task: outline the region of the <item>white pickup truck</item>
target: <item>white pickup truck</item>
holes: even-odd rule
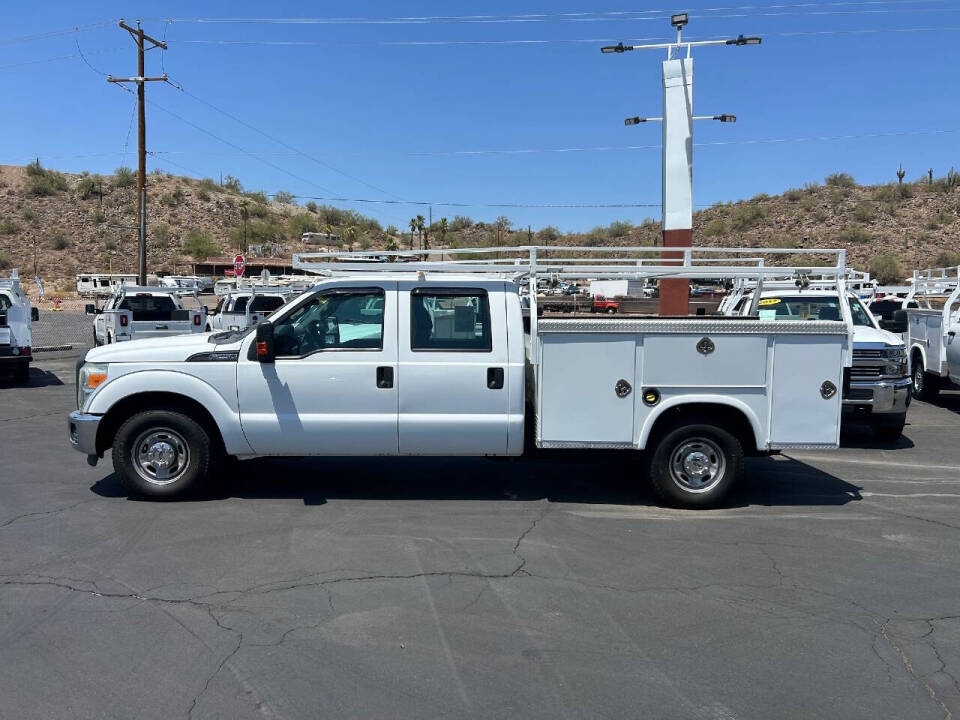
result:
[[[960,329],[960,268],[951,267],[915,272],[913,287],[907,297],[919,303],[922,307],[906,309],[907,323],[904,334],[908,347],[912,371],[914,397],[928,401],[935,399],[941,389],[960,384],[960,343],[957,339],[957,334]],[[934,309],[933,304],[939,305],[942,301],[942,306]]]
[[[208,316],[206,324],[206,331],[235,330],[242,330],[261,321],[305,289],[299,289],[276,286],[254,286],[228,290],[225,294],[221,295],[215,308]]]
[[[29,365],[32,359],[32,330],[31,323],[39,319],[39,310],[31,306],[29,298],[21,289],[17,270],[14,269],[9,279],[0,279],[0,369],[11,369],[17,382],[27,382],[29,375]]]
[[[183,290],[151,286],[133,287],[124,285],[118,285],[101,310],[91,303],[86,305],[86,314],[95,316],[93,333],[95,346],[138,339],[165,337],[189,333],[201,333],[205,331],[206,309],[193,294],[198,304],[197,309],[186,309],[182,301]]]
[[[891,323],[892,332],[882,329],[879,323],[853,292],[847,292],[847,303],[853,327],[853,362],[843,381],[843,417],[845,423],[869,425],[878,440],[894,443],[902,434],[911,397],[911,382],[905,345],[898,333],[902,328]],[[756,313],[760,318],[781,321],[808,321],[841,318],[842,314],[838,292],[835,286],[828,290],[825,283],[802,289],[794,282],[766,282],[755,305],[752,291],[743,293],[739,300],[732,300],[721,305],[728,314],[745,315]]]
[[[129,492],[150,496],[174,496],[194,489],[224,457],[361,455],[518,456],[527,448],[647,450],[635,465],[638,479],[647,473],[660,496],[672,504],[698,508],[716,503],[742,474],[744,456],[790,448],[834,448],[838,445],[844,360],[849,357],[849,325],[838,320],[801,323],[742,318],[538,317],[535,309],[524,318],[517,286],[505,278],[503,265],[471,266],[468,273],[445,262],[405,271],[406,263],[391,263],[375,272],[348,264],[252,329],[93,349],[78,362],[78,409],[69,416],[69,440],[93,464],[107,452]],[[675,267],[652,270],[677,274]],[[532,262],[531,286],[538,271]]]

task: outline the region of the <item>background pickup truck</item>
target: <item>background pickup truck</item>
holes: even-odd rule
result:
[[[841,321],[765,322],[752,318],[624,319],[609,317],[540,319],[526,336],[517,287],[512,282],[477,275],[404,272],[327,279],[250,330],[92,349],[78,365],[78,410],[69,417],[69,441],[93,463],[111,450],[114,466],[131,493],[168,497],[194,489],[223,457],[359,455],[516,456],[531,448],[647,450],[643,456],[626,455],[625,476],[638,482],[647,475],[666,502],[695,508],[716,503],[742,474],[744,455],[795,447],[833,448],[838,445],[844,358],[849,354],[848,326]]]
[[[16,269],[9,279],[0,279],[0,371],[11,369],[17,382],[27,382],[29,375],[29,365],[32,359],[32,322],[38,320],[39,310],[31,306],[28,296],[21,290]]]
[[[181,298],[182,290],[153,287],[132,287],[120,286],[109,298],[102,309],[98,310],[93,304],[86,305],[86,313],[94,316],[94,345],[98,346],[137,339],[163,337],[188,333],[200,333],[205,332],[206,308],[198,303],[198,309],[185,309]]]
[[[233,330],[242,330],[263,320],[297,294],[295,290],[275,288],[239,289],[232,289],[220,297],[217,305],[207,318],[206,331]]]

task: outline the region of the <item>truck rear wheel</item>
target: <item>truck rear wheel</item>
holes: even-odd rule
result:
[[[743,449],[739,440],[727,431],[710,424],[691,423],[674,429],[661,439],[654,449],[649,465],[649,475],[655,491],[667,504],[690,508],[703,508],[715,505],[743,474]]]
[[[113,445],[113,464],[127,490],[134,495],[158,498],[172,498],[193,491],[205,481],[212,463],[211,439],[205,429],[191,418],[179,412],[168,410],[152,410],[136,414],[123,423],[116,434]]]
[[[914,363],[912,391],[915,398],[925,401],[933,401],[938,397],[940,388],[940,377],[936,375],[926,372],[922,362],[918,360]]]

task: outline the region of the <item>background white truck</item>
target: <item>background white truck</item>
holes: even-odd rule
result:
[[[800,280],[765,281],[758,300],[754,300],[755,288],[743,288],[724,299],[721,308],[728,314],[745,315],[756,314],[762,319],[782,321],[807,321],[842,318],[845,311],[849,312],[853,330],[853,349],[852,364],[845,375],[843,387],[844,422],[868,424],[879,441],[892,442],[901,437],[911,396],[911,382],[905,345],[898,334],[882,329],[876,319],[853,292],[847,292],[846,302],[842,304],[835,281],[810,281],[805,277]],[[905,329],[892,321],[889,327],[898,332]]]
[[[101,310],[91,303],[86,306],[86,313],[94,316],[94,345],[98,346],[137,339],[163,337],[188,333],[201,333],[205,331],[206,310],[194,293],[197,309],[186,309],[182,301],[184,291],[171,288],[128,286],[124,284],[117,287]]]
[[[306,287],[266,286],[254,285],[229,290],[220,297],[216,306],[207,317],[206,326],[207,331],[224,330],[242,330],[261,321],[294,297],[307,289]]]
[[[503,253],[530,253],[524,267],[505,271],[501,264],[382,263],[372,273],[370,265],[295,256],[295,264],[332,275],[252,329],[93,349],[78,364],[78,410],[69,417],[69,442],[93,462],[111,450],[114,466],[131,493],[169,497],[194,489],[224,456],[424,455],[517,456],[527,448],[647,450],[631,463],[638,481],[647,474],[661,497],[673,504],[694,507],[715,504],[743,472],[743,456],[794,447],[833,448],[838,445],[844,360],[849,358],[849,324],[838,320],[800,323],[741,318],[539,318],[535,308],[524,318],[517,286],[503,276],[521,274],[533,287],[540,272],[535,248],[500,248]],[[680,276],[703,275],[703,268],[654,267],[652,272]],[[560,260],[548,272],[565,274]]]
[[[920,271],[914,277],[914,283],[908,298],[926,304],[926,308],[910,308],[906,310],[907,324],[904,335],[907,342],[912,371],[914,396],[924,400],[934,400],[942,388],[960,383],[960,341],[956,338],[960,327],[960,311],[957,306],[960,301],[960,268],[951,267]],[[942,306],[935,309],[931,306],[942,302]]]
[[[32,360],[32,322],[39,318],[39,310],[31,306],[29,298],[20,288],[20,281],[16,268],[9,279],[0,279],[0,371],[11,370],[17,382],[26,382],[29,377],[29,365]]]

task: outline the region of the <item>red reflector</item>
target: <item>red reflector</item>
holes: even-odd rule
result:
[[[268,345],[266,341],[257,341],[256,345],[257,351],[258,356],[266,356],[268,353]]]
[[[252,316],[252,321],[253,323],[257,323],[258,321],[258,317],[255,315]]]
[[[193,316],[193,325],[198,326],[201,324],[201,318],[199,314]]]
[[[127,327],[128,323],[128,316],[124,315],[120,315],[120,325],[123,327]]]
[[[31,348],[30,346],[26,346],[22,348],[21,349],[21,354],[24,355],[30,355],[31,353]]]

